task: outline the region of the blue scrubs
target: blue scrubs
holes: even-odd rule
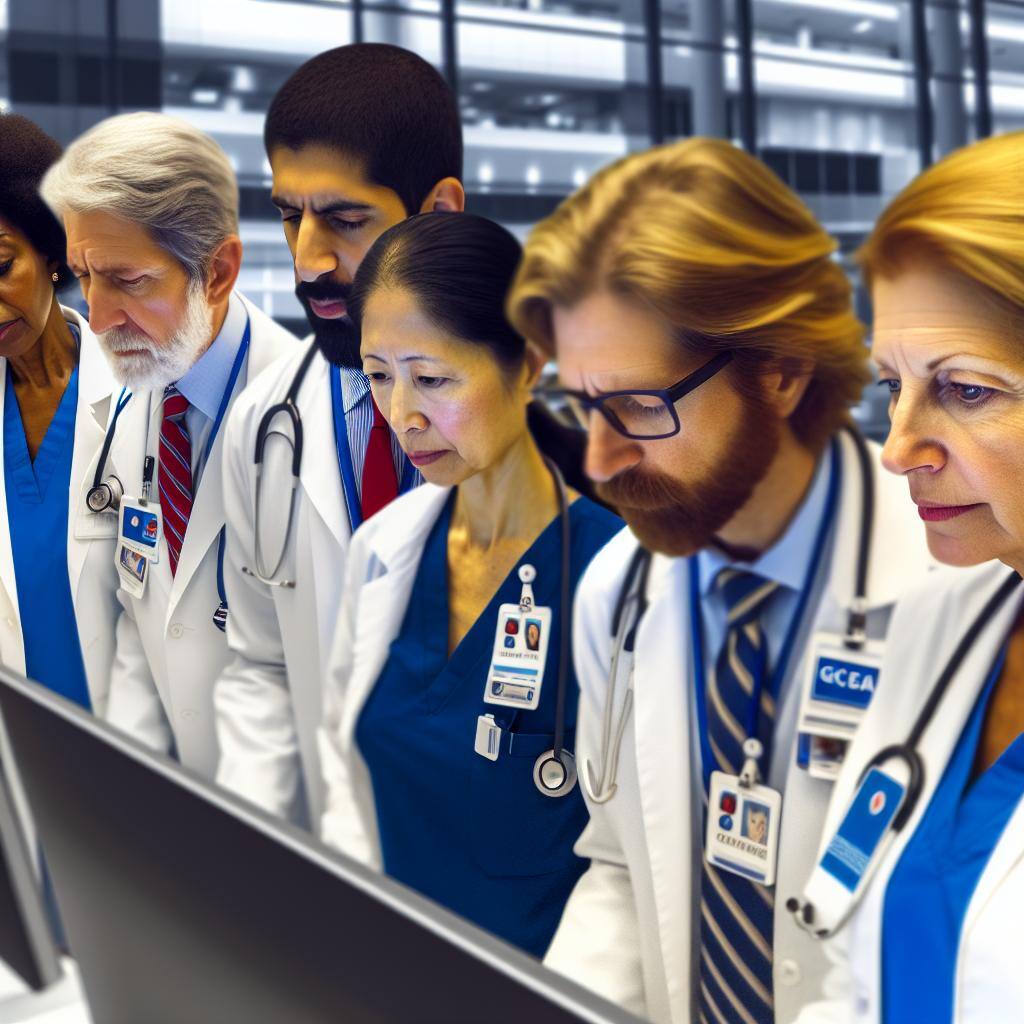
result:
[[[78,392],[78,367],[74,370],[34,461],[30,457],[11,371],[7,367],[3,423],[3,459],[8,518],[25,655],[26,675],[89,710],[90,701],[70,586],[67,561],[69,498]]]
[[[455,491],[425,544],[401,632],[390,648],[389,658],[359,718],[355,737],[372,779],[385,872],[491,932],[539,957],[549,946],[566,900],[587,864],[571,851],[586,823],[588,815],[578,786],[563,798],[545,797],[534,786],[533,769],[537,756],[552,748],[559,660],[558,637],[564,618],[560,604],[561,524],[557,516],[506,577],[491,602],[448,659],[447,542]],[[537,605],[553,608],[553,618],[540,704],[536,710],[521,712],[483,703],[500,603],[518,603],[522,591],[517,568],[526,562],[538,570],[533,589]],[[571,592],[592,558],[624,525],[612,514],[582,496],[571,505]],[[499,758],[492,762],[473,751],[478,716],[490,713],[504,726]],[[578,691],[571,665],[567,677],[565,747],[573,751]]]
[[[1024,795],[1024,735],[1018,737],[989,769],[969,783],[986,709],[1003,662],[1003,654],[997,660],[927,810],[892,875],[886,890],[883,917],[883,1020],[889,1024],[941,1024],[954,1021],[956,965],[960,935],[971,898],[1004,829]]]

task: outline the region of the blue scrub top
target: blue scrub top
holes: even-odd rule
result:
[[[11,371],[7,366],[3,424],[3,459],[8,519],[25,656],[26,675],[89,710],[90,702],[68,572],[67,547],[70,485],[78,394],[78,367],[73,372],[34,461],[30,457]]]
[[[986,709],[1006,653],[998,658],[931,801],[889,881],[884,902],[882,944],[883,1020],[889,1024],[953,1022],[958,945],[971,898],[1003,831],[1024,795],[1024,735],[1018,737],[991,767],[970,784],[970,778]]]
[[[384,869],[390,875],[491,932],[537,956],[545,954],[571,890],[587,864],[571,851],[588,819],[579,786],[562,799],[543,796],[533,784],[535,758],[552,748],[559,662],[559,631],[566,620],[560,607],[561,524],[557,516],[512,569],[480,617],[448,659],[448,597],[447,542],[455,491],[425,544],[401,632],[390,648],[389,658],[357,721],[356,740],[371,773]],[[526,562],[538,570],[533,589],[537,605],[551,607],[553,617],[540,703],[535,711],[518,711],[483,703],[500,603],[518,603],[522,591],[517,568]],[[623,527],[620,519],[582,496],[571,505],[571,592],[594,555]],[[473,751],[478,716],[490,713],[504,726],[499,758],[492,762]],[[573,751],[578,693],[576,677],[570,664],[567,680],[565,748]]]

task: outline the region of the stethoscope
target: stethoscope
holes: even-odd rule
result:
[[[121,414],[133,396],[126,387],[120,394],[104,438],[92,483],[87,493],[86,503],[91,513],[117,512],[124,495],[123,483],[113,473],[104,479],[104,472]],[[205,447],[204,464],[209,463],[209,458],[235,389],[251,341],[251,322],[247,313],[245,329]],[[225,531],[222,526],[218,542],[217,583],[219,605],[212,620],[221,631],[225,631],[228,607],[224,579]],[[149,491],[156,460],[148,452],[149,445],[147,437],[147,455],[144,462],[143,479],[143,491]]]
[[[874,848],[881,851],[884,843],[890,843],[910,819],[921,798],[925,779],[924,763],[918,748],[922,737],[935,715],[955,676],[985,627],[1023,581],[1014,570],[1006,578],[973,621],[947,662],[905,740],[879,750],[866,764],[859,778],[855,791],[859,789],[870,770],[894,761],[902,762],[907,769],[908,779],[902,803]],[[804,898],[790,897],[785,905],[801,928],[818,938],[831,937],[841,930],[852,914],[866,885],[862,883],[857,893],[852,893],[844,912],[835,925],[829,928],[815,928],[816,909],[813,902]],[[881,859],[881,853],[875,852],[875,863]]]
[[[563,477],[557,466],[545,457],[545,462],[555,482],[561,527],[560,607],[559,640],[559,665],[557,679],[553,748],[541,754],[535,761],[533,775],[535,786],[542,795],[550,797],[563,797],[573,790],[578,779],[574,756],[564,748],[565,726],[565,709],[568,687],[568,668],[571,656],[570,647],[572,615],[572,592],[570,576],[571,531],[568,499]]]
[[[628,679],[617,722],[614,713],[620,665],[623,655],[633,658],[637,631],[648,606],[647,587],[653,555],[640,546],[632,556],[614,605],[611,627],[613,650],[603,715],[601,752],[597,767],[587,758],[584,764],[584,783],[590,800],[601,805],[614,798],[620,751],[634,701],[634,665],[630,663]],[[846,430],[854,444],[861,483],[861,513],[853,598],[848,609],[844,645],[854,650],[863,648],[867,639],[867,582],[871,550],[871,535],[874,518],[874,481],[867,445],[858,431],[850,426]],[[802,596],[784,645],[786,656],[779,660],[785,665],[802,621],[820,556],[833,516],[826,510],[815,545],[816,553],[804,585]],[[833,482],[838,490],[837,468],[841,465],[837,448],[833,446]],[[706,774],[713,763],[707,752],[701,752]],[[691,605],[697,602],[692,587],[695,577],[691,574]],[[697,664],[701,684],[703,680],[703,666]],[[706,743],[706,729],[702,729],[701,742]],[[698,705],[698,717],[704,710]],[[699,643],[699,630],[694,631]],[[827,504],[835,504],[831,496]]]
[[[300,477],[304,438],[302,418],[297,403],[297,397],[318,348],[313,341],[301,362],[283,400],[267,409],[258,426],[254,452],[254,463],[256,468],[253,569],[243,566],[241,571],[267,585],[290,589],[296,587],[293,579],[277,578],[283,564],[294,519],[296,495]],[[272,566],[268,566],[262,544],[261,518],[263,467],[266,444],[271,435],[282,436],[292,449],[287,519],[279,553]],[[340,370],[331,366],[330,379],[335,445],[350,527],[353,532],[362,524],[362,517],[345,419]],[[399,493],[409,490],[415,476],[415,468],[406,458]],[[287,417],[291,427],[290,435],[274,424],[281,415]]]

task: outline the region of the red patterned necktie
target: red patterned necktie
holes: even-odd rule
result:
[[[390,428],[371,396],[374,418],[367,447],[362,477],[361,509],[364,522],[398,496],[398,482],[391,449]]]
[[[193,484],[191,464],[191,443],[184,418],[189,406],[189,401],[172,386],[165,391],[159,450],[159,481],[160,503],[171,574],[175,575],[193,504]]]

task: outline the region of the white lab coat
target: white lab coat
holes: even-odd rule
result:
[[[181,763],[211,778],[216,770],[217,750],[212,701],[213,685],[229,655],[224,633],[215,626],[212,618],[219,604],[217,574],[219,536],[225,521],[222,482],[224,430],[220,430],[202,473],[175,577],[171,576],[166,542],[161,536],[159,562],[150,565],[144,595],[137,599],[118,585],[117,596],[123,608],[117,624],[116,653],[111,680],[107,720],[153,748],[166,753],[176,748]],[[119,420],[109,459],[110,471],[122,481],[126,497],[139,497],[148,437],[153,439],[154,452],[162,421],[162,392],[140,391],[134,394]],[[299,342],[240,294],[252,325],[249,350],[232,398],[233,403],[249,381],[279,356],[298,347]],[[151,489],[156,501],[158,496],[158,473]]]
[[[593,862],[574,889],[546,959],[548,965],[657,1024],[690,1024],[692,1007],[691,970],[699,948],[699,910],[691,868],[697,847],[694,824],[702,819],[693,770],[696,761],[687,561],[655,556],[648,583],[649,605],[636,637],[633,711],[622,744],[615,795],[603,805],[587,800],[592,819],[575,850]],[[818,943],[793,924],[777,894],[793,891],[810,872],[832,785],[798,768],[793,748],[786,780],[776,890],[774,981],[776,1021],[790,1023],[804,1003],[818,995],[827,961]],[[614,606],[637,541],[628,530],[616,537],[593,561],[577,593],[573,648],[581,693],[577,735],[577,761],[582,778],[587,760],[600,764],[602,722],[613,648],[611,624]],[[931,564],[921,526],[902,481],[881,471],[878,447],[872,445],[876,500],[868,584],[868,634],[875,639],[885,635],[893,602],[905,587],[923,575]],[[834,545],[822,571],[827,582],[813,619],[815,631],[843,632],[852,595],[860,527],[861,482],[852,440],[840,435],[843,466]],[[779,720],[796,711],[807,670],[805,657],[793,657],[794,684],[779,710]],[[616,691],[616,717],[624,695],[628,666],[624,658]]]
[[[1022,594],[1015,595],[991,618],[960,668],[917,748],[924,762],[924,792],[906,826],[891,845],[846,928],[826,944],[835,965],[826,978],[823,1001],[809,1005],[799,1017],[799,1024],[876,1024],[881,1021],[881,935],[884,900],[890,877],[925,813],[1009,630],[1020,611]],[[876,752],[891,744],[902,742],[963,634],[1011,571],[996,561],[971,569],[944,569],[904,596],[893,615],[892,634],[881,677],[899,680],[899,686],[881,686],[861,726],[835,788],[821,842],[823,847],[831,839],[848,805],[864,766]],[[1019,1020],[1024,1014],[1024,972],[1021,968],[1021,918],[1024,913],[1024,804],[1021,800],[1006,826],[971,897],[960,939],[956,969],[955,1024],[992,1024]],[[800,884],[783,895],[799,896]],[[925,964],[922,979],[930,974]]]
[[[284,400],[312,340],[307,339],[300,350],[272,365],[239,400],[228,421],[225,442],[225,505],[228,515],[225,579],[230,608],[228,639],[232,654],[215,687],[217,730],[222,754],[216,780],[268,811],[300,825],[316,828],[323,808],[322,781],[316,738],[322,711],[323,666],[334,634],[340,607],[350,528],[335,449],[329,363],[320,353],[313,358],[296,399],[303,425],[304,445],[287,551],[276,578],[294,581],[294,589],[268,585],[242,571],[243,566],[254,570],[256,478],[254,456],[258,427],[268,408]],[[261,532],[267,540],[264,559],[276,559],[286,527],[291,483],[291,446],[281,437],[271,435],[265,446],[261,494]],[[275,418],[274,429],[292,434],[287,415]]]
[[[359,751],[354,734],[361,710],[385,666],[391,645],[401,630],[425,542],[450,494],[450,489],[425,483],[397,499],[361,527],[352,538],[346,567],[343,604],[325,673],[323,724],[320,733],[320,751],[326,789],[326,806],[321,825],[322,841],[371,867],[383,869],[370,772]]]
[[[72,470],[70,479],[67,554],[70,585],[93,712],[102,715],[106,707],[114,645],[114,634],[119,608],[113,594],[117,575],[112,561],[117,526],[113,515],[98,516],[88,511],[85,498],[92,481],[91,469],[103,443],[107,421],[118,392],[108,364],[85,318],[72,309],[61,307],[65,320],[79,329],[81,340]],[[25,673],[25,657],[7,512],[3,462],[0,457],[0,590],[0,662],[21,675]],[[7,361],[0,358],[0,424],[3,416]]]

